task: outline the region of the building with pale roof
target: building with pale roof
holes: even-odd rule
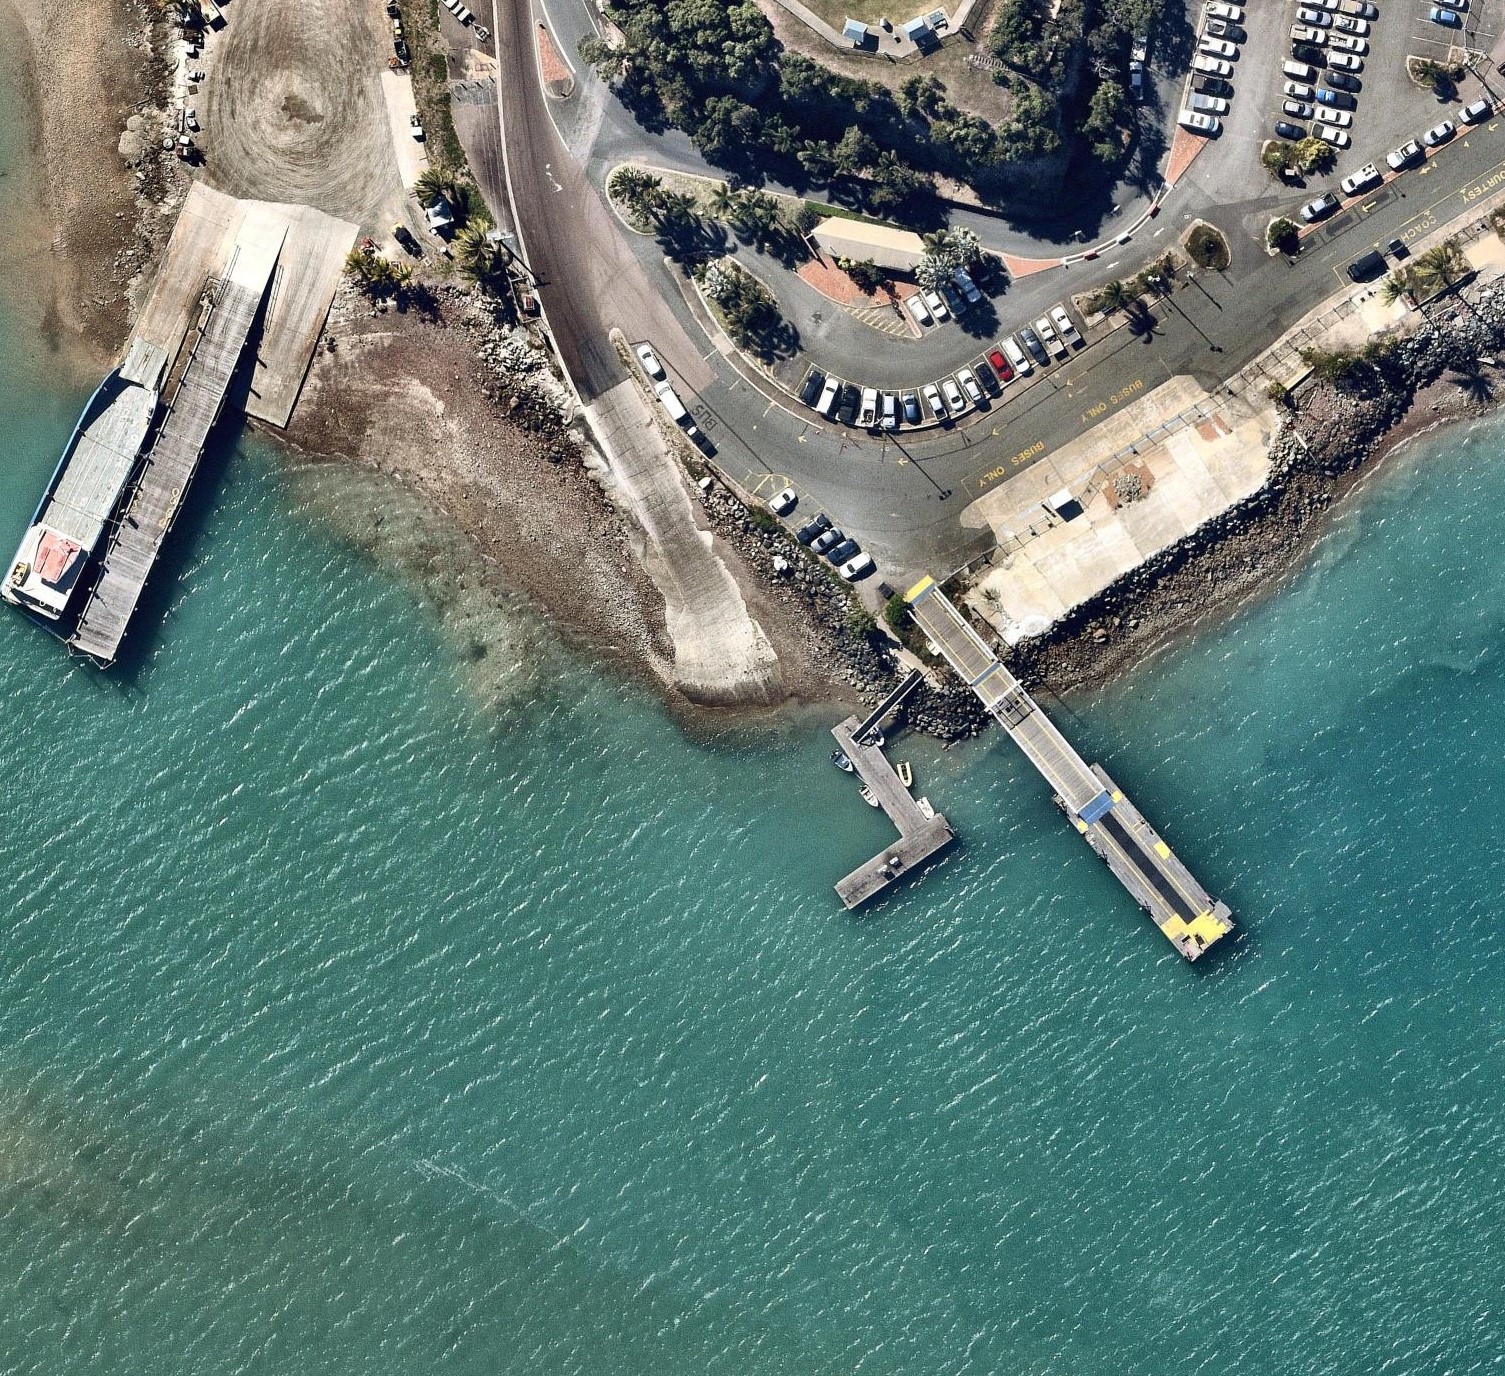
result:
[[[857,261],[870,261],[879,267],[897,271],[912,271],[924,257],[925,249],[921,237],[910,231],[848,219],[831,217],[821,221],[812,232],[811,237],[826,255]]]

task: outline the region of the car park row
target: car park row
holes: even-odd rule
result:
[[[1486,99],[1478,99],[1458,110],[1452,119],[1443,120],[1416,139],[1409,140],[1386,155],[1386,164],[1393,174],[1399,174],[1424,161],[1428,152],[1438,148],[1455,137],[1458,125],[1474,125],[1494,114],[1494,105]],[[1384,271],[1386,253],[1398,260],[1408,256],[1409,251],[1404,241],[1397,238],[1389,241],[1382,251],[1369,251],[1347,266],[1346,273],[1356,283],[1368,280]],[[1344,198],[1358,198],[1382,184],[1385,178],[1375,163],[1370,163],[1344,178],[1340,184]],[[1303,205],[1298,213],[1308,226],[1327,219],[1343,208],[1343,199],[1333,192],[1326,192]]]
[[[1313,136],[1339,149],[1350,148],[1358,101],[1373,23],[1379,19],[1379,8],[1368,0],[1301,0],[1290,33],[1292,44],[1291,58],[1283,65],[1282,105],[1273,129],[1277,137],[1293,142]]]
[[[873,387],[864,388],[813,368],[807,373],[799,391],[799,400],[822,416],[864,429],[895,430],[900,427],[944,423],[975,408],[984,409],[1011,384],[1085,347],[1085,339],[1063,305],[1056,305],[1033,323],[1004,338],[971,363],[951,374],[917,388],[881,390]]]
[[[1217,136],[1222,130],[1221,117],[1228,114],[1234,93],[1231,80],[1241,44],[1248,36],[1242,25],[1244,12],[1241,6],[1221,0],[1208,0],[1183,106],[1177,120],[1182,127],[1210,136]]]

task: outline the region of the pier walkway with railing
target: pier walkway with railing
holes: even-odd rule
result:
[[[955,672],[974,692],[1047,782],[1070,821],[1186,960],[1193,960],[1234,928],[1229,907],[1208,894],[1101,767],[1088,765],[935,582],[927,577],[905,594],[913,620]]]
[[[211,287],[205,320],[150,451],[120,513],[103,560],[100,575],[68,644],[104,666],[113,663],[149,576],[195,474],[210,432],[221,412],[269,284],[281,244],[281,235],[270,235],[237,251],[224,281]]]

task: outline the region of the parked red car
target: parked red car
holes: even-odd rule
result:
[[[1008,384],[1015,376],[1014,370],[1000,350],[995,348],[987,352],[987,360],[997,374],[1001,383]]]

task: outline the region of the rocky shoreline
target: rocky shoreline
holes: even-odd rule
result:
[[[1022,643],[1007,656],[1019,677],[1059,692],[1102,684],[1140,662],[1182,633],[1271,589],[1298,564],[1323,529],[1333,505],[1386,455],[1415,435],[1445,423],[1477,417],[1493,410],[1491,366],[1485,364],[1475,397],[1458,384],[1479,371],[1477,360],[1505,348],[1505,295],[1492,283],[1473,283],[1432,306],[1432,317],[1346,385],[1318,382],[1307,384],[1271,445],[1272,477],[1264,488],[1081,605],[1043,636]],[[1451,369],[1460,382],[1446,380]]]
[[[1410,438],[1440,425],[1478,417],[1494,410],[1492,366],[1477,361],[1505,349],[1505,291],[1477,280],[1431,306],[1432,316],[1409,336],[1393,339],[1343,385],[1313,381],[1306,383],[1271,445],[1272,479],[1260,491],[1118,581],[1041,636],[999,652],[1022,681],[1056,694],[1100,685],[1129,670],[1189,630],[1276,588],[1299,564],[1324,529],[1332,507],[1386,456]],[[901,671],[895,644],[880,630],[852,615],[852,601],[818,560],[720,486],[712,486],[702,498],[717,534],[735,545],[765,585],[807,620],[810,648],[863,703],[874,704],[895,684]],[[991,722],[973,694],[940,672],[911,699],[902,713],[908,727],[945,741],[981,734]]]

